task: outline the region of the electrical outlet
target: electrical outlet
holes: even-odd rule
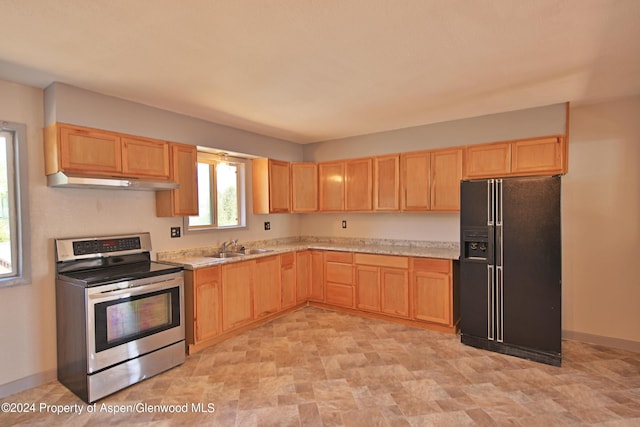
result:
[[[171,227],[171,238],[177,238],[181,237],[181,227]]]
[[[347,222],[346,220],[342,220],[342,228],[345,229],[347,228]]]
[[[270,224],[270,222],[266,221],[268,222],[264,222],[264,230],[269,230],[271,229]]]

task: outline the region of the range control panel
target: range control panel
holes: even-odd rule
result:
[[[65,239],[56,239],[55,243],[56,249],[56,261],[67,261],[90,258],[97,258],[103,256],[111,256],[147,252],[151,250],[150,233],[139,233],[137,234],[100,237]]]
[[[73,251],[74,255],[81,255],[103,253],[141,249],[140,237],[128,237],[126,238],[120,238],[101,240],[86,240],[73,242]]]

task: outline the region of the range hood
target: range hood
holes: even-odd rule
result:
[[[51,187],[66,188],[82,188],[105,189],[117,189],[153,191],[170,190],[179,188],[179,184],[173,181],[144,179],[121,177],[104,177],[68,174],[62,172],[58,172],[47,176],[47,185]]]

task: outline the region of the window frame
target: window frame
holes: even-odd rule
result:
[[[7,156],[10,214],[11,242],[12,273],[0,277],[0,288],[14,286],[31,284],[30,216],[29,203],[28,158],[26,131],[26,124],[7,121],[0,121],[0,132],[11,134],[11,149],[7,149]]]
[[[205,163],[209,165],[210,175],[210,181],[209,202],[211,207],[212,217],[212,224],[200,225],[191,225],[189,222],[191,216],[184,216],[184,229],[188,232],[195,232],[209,230],[218,230],[246,228],[246,180],[245,176],[246,172],[246,159],[242,158],[230,157],[226,155],[223,156],[219,154],[206,151],[202,151],[199,146],[197,154],[197,164]],[[222,163],[228,163],[236,166],[236,191],[238,215],[238,225],[218,226],[218,220],[217,191],[217,175],[216,166]]]

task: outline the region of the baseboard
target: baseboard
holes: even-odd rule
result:
[[[36,374],[26,377],[4,384],[0,385],[0,399],[22,391],[26,390],[48,383],[57,379],[57,370],[52,370]]]
[[[640,342],[610,337],[596,335],[573,331],[563,330],[562,335],[563,339],[578,341],[614,348],[636,352],[640,352]]]

